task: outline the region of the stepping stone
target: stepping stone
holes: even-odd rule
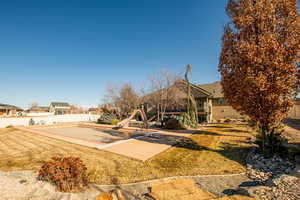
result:
[[[113,196],[114,195],[110,194],[104,193],[106,194],[101,194],[96,197],[96,200],[113,200]]]
[[[151,192],[149,195],[155,199],[160,200],[189,200],[193,199],[202,200],[209,200],[217,197],[214,196],[214,195],[207,191],[201,189],[196,186],[194,180],[190,179],[175,179],[177,180],[166,181],[152,184],[151,187]]]
[[[96,197],[96,200],[125,200],[125,199],[121,191],[122,190],[114,190],[109,193],[105,193],[101,194]]]

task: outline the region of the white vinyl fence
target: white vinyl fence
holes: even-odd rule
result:
[[[32,117],[43,116],[53,116],[54,115],[54,111],[53,113],[47,112],[43,113],[26,113],[25,116],[27,116],[28,118],[28,116]]]
[[[95,122],[99,119],[100,115],[84,114],[67,114],[65,115],[56,115],[50,116],[30,117],[24,117],[4,118],[0,118],[0,128],[4,128],[10,126],[19,126],[40,125],[48,125],[60,123],[77,122]]]

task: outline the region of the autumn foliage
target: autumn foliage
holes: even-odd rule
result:
[[[296,88],[298,87],[298,74],[300,43],[300,22],[297,10],[297,0],[229,0],[226,11],[231,20],[225,27],[224,31],[222,51],[220,58],[219,69],[221,73],[223,90],[226,101],[241,113],[246,115],[257,122],[262,132],[263,140],[263,148],[267,145],[272,146],[272,142],[275,128],[281,123],[282,119],[286,117],[287,111],[293,106]]]

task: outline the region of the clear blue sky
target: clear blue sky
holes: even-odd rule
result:
[[[193,83],[205,83],[219,80],[217,69],[224,24],[228,21],[224,10],[227,0],[99,0],[95,1],[57,0],[18,1],[10,0],[0,2],[0,60],[1,76],[0,80],[1,90],[0,103],[9,103],[25,108],[32,102],[37,102],[41,105],[48,105],[50,101],[66,101],[72,104],[83,105],[96,105],[100,103],[108,83],[115,84],[129,82],[138,86],[146,85],[149,77],[164,67],[176,73],[183,72],[186,64],[191,63],[193,67]]]

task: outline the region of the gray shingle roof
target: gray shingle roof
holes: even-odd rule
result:
[[[0,109],[15,110],[19,111],[23,111],[24,110],[16,106],[7,104],[0,104]]]
[[[214,98],[220,98],[224,97],[222,90],[222,86],[220,81],[215,82],[207,84],[202,84],[197,86],[201,88],[202,88],[207,91],[208,91],[212,94]]]
[[[51,105],[54,107],[70,107],[70,105],[68,103],[64,102],[51,102],[50,106]]]

